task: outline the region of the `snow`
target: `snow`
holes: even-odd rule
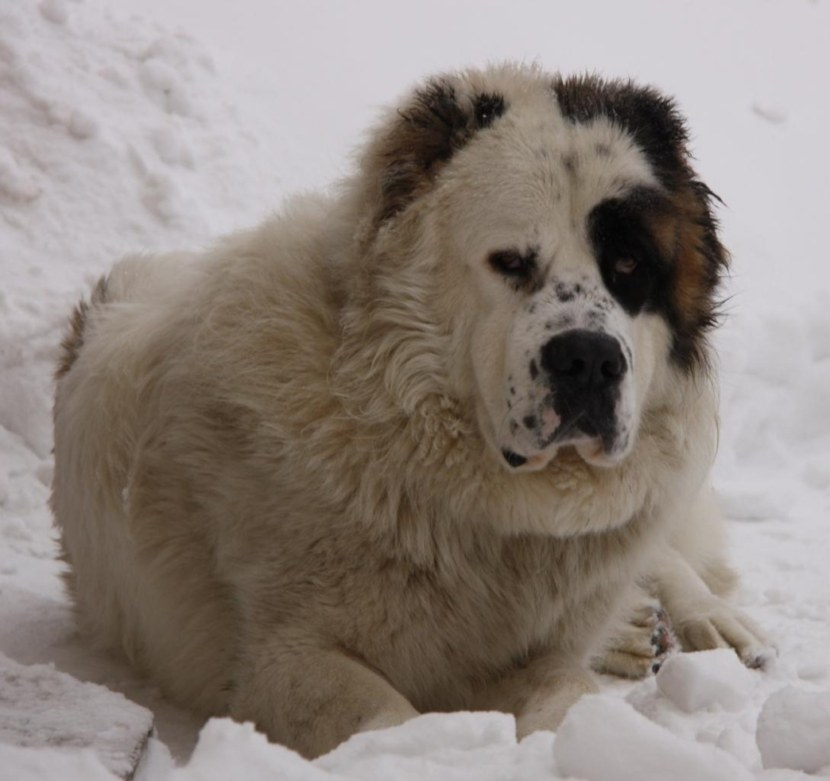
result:
[[[88,748],[77,750],[58,749],[49,747],[36,749],[12,745],[0,744],[0,777],[7,781],[41,781],[45,779],[61,779],[83,781],[115,781],[119,777],[107,770],[94,751]]]
[[[404,6],[392,2],[272,4],[269,0],[239,0],[231,6],[187,0],[5,0],[0,6],[0,653],[5,657],[1,689],[0,779],[112,779],[129,753],[107,753],[89,707],[136,732],[150,710],[157,726],[135,776],[139,781],[277,777],[331,779],[664,778],[796,779],[811,771],[830,778],[830,570],[830,321],[825,226],[830,207],[830,155],[825,140],[830,111],[821,74],[830,68],[830,3],[801,1],[735,0],[729,3],[667,4],[654,0],[552,4],[429,0]],[[499,58],[538,59],[547,67],[633,76],[675,93],[691,121],[700,174],[729,204],[721,210],[724,238],[734,257],[725,325],[717,337],[721,362],[722,427],[715,481],[729,516],[733,557],[743,577],[739,603],[774,637],[780,655],[765,673],[745,671],[726,650],[668,659],[658,676],[634,684],[603,678],[601,695],[579,702],[558,731],[515,740],[511,716],[490,713],[426,715],[392,730],[360,735],[312,764],[228,719],[201,724],[169,703],[127,666],[88,647],[75,633],[47,505],[51,471],[51,374],[63,324],[76,298],[121,252],[202,245],[216,235],[257,221],[293,190],[324,186],[349,168],[349,154],[381,105],[430,72]],[[67,728],[56,747],[20,746],[20,726],[37,716]],[[44,721],[33,733],[45,742],[52,730]],[[80,716],[70,731],[63,715],[74,709]],[[39,710],[38,685],[52,705]],[[7,670],[21,683],[10,689]]]
[[[815,773],[824,768],[830,770],[830,692],[805,692],[792,687],[787,687],[770,696],[763,706],[758,722],[757,739],[764,767],[769,768],[787,768]]]
[[[719,706],[729,710],[737,710],[746,705],[750,693],[754,687],[754,674],[744,667],[732,649],[717,649],[709,651],[679,654],[669,657],[662,665],[656,676],[657,690],[684,711],[691,713],[706,707]]]
[[[80,681],[56,670],[50,665],[21,665],[0,654],[0,745],[12,745],[30,748],[59,746],[63,748],[92,748],[104,766],[120,777],[125,777],[132,772],[142,752],[153,725],[153,717],[151,712],[104,687]]]
[[[670,777],[676,781],[749,781],[754,777],[735,758],[716,746],[683,740],[640,714],[625,702],[604,695],[593,695],[584,698],[572,707],[557,732],[554,749],[558,769],[566,777],[574,777],[590,781],[637,781]]]

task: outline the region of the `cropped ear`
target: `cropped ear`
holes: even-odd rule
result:
[[[375,191],[370,195],[376,203],[374,223],[375,228],[403,210],[430,186],[439,172],[455,153],[466,145],[477,131],[487,127],[505,111],[506,105],[503,95],[492,93],[472,93],[464,89],[461,78],[439,77],[416,90],[380,132],[378,139],[367,151],[362,163]]]

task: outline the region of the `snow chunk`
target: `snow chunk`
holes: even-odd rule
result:
[[[764,704],[759,718],[756,738],[764,766],[768,768],[786,768],[813,773],[830,764],[830,691],[820,692],[807,692],[791,687],[787,687],[770,696]]]
[[[559,772],[566,776],[592,781],[641,781],[645,779],[670,778],[676,781],[750,781],[752,775],[729,754],[713,745],[686,741],[644,717],[623,701],[606,695],[590,695],[584,697],[571,708],[556,735],[554,752]]]
[[[659,691],[681,709],[690,713],[717,704],[726,710],[737,710],[745,705],[755,683],[753,674],[742,664],[732,649],[717,649],[709,651],[676,654],[665,661],[657,675],[656,680]]]
[[[30,748],[0,744],[0,766],[3,772],[3,778],[12,779],[16,781],[43,781],[43,779],[61,779],[61,781],[117,781],[117,777],[108,771],[95,754],[89,749],[73,751],[48,747],[44,748]]]
[[[153,716],[148,710],[101,686],[79,681],[46,665],[21,665],[0,654],[0,743],[32,748],[92,749],[106,768],[121,777],[128,777],[134,770],[153,725]],[[27,767],[34,767],[31,760],[20,754],[12,757]],[[88,778],[103,777],[89,773]]]

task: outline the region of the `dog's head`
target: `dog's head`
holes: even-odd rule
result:
[[[509,469],[542,469],[562,447],[572,445],[592,465],[614,465],[630,452],[642,418],[665,379],[692,375],[706,365],[706,332],[715,321],[715,290],[726,259],[711,211],[711,192],[697,179],[689,164],[684,124],[672,102],[652,89],[590,77],[563,79],[531,69],[505,67],[436,78],[411,96],[368,152],[369,170],[376,171],[370,221],[377,232],[419,224],[412,253],[430,256],[451,344],[447,371],[456,392],[474,403],[482,432]]]

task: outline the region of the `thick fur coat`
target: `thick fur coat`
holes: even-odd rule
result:
[[[649,594],[661,599],[685,648],[733,644],[748,664],[761,659],[762,638],[721,597],[733,579],[721,556],[717,516],[705,485],[717,440],[717,404],[706,332],[714,322],[717,280],[725,264],[707,191],[689,167],[684,127],[672,103],[649,89],[591,78],[563,79],[533,69],[507,66],[438,77],[415,90],[375,128],[354,174],[331,196],[294,199],[277,218],[221,241],[208,253],[126,258],[114,267],[74,315],[57,376],[53,498],[80,622],[99,642],[121,650],[173,698],[198,712],[252,720],[271,737],[313,757],[358,731],[397,724],[421,711],[490,708],[516,713],[519,734],[556,726],[570,703],[595,686],[587,665],[638,675],[653,664],[652,624],[624,627],[621,620]],[[597,364],[602,389],[574,390],[573,378],[585,361],[553,351],[578,330],[614,353]]]

